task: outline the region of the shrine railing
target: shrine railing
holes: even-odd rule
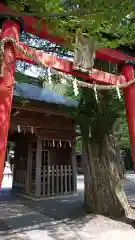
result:
[[[41,171],[41,196],[47,196],[60,195],[67,194],[73,192],[73,175],[72,166],[64,165],[59,166],[57,165],[48,166],[44,166],[42,170]]]
[[[41,184],[40,189],[41,187],[41,192],[39,197],[47,197],[69,194],[74,192],[74,188],[73,173],[72,166],[68,165],[50,165],[48,166],[43,166],[41,169]],[[26,188],[27,170],[15,170],[14,179],[14,186],[16,187],[23,188],[25,192]],[[31,185],[29,194],[35,196],[36,184],[36,179],[31,178]]]

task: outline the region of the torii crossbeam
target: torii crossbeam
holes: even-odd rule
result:
[[[17,13],[6,6],[2,3],[0,3],[0,17],[2,25],[2,30],[0,36],[0,38],[2,41],[6,38],[12,38],[30,54],[32,54],[39,61],[46,66],[51,67],[57,70],[74,76],[79,77],[89,82],[94,80],[101,83],[112,84],[120,83],[124,83],[134,79],[134,70],[135,58],[121,53],[115,50],[107,48],[103,49],[98,49],[96,52],[96,58],[111,62],[117,64],[121,64],[121,74],[122,75],[118,76],[95,69],[93,69],[91,74],[89,75],[82,73],[84,72],[74,71],[72,67],[73,63],[69,61],[63,59],[34,49],[29,48],[28,45],[19,42],[19,35],[22,28],[22,23],[24,26],[24,31],[29,32],[43,39],[45,39],[58,44],[63,44],[65,40],[60,37],[53,36],[49,33],[47,29],[47,25],[45,22],[45,20],[39,33],[34,26],[38,19],[34,17],[29,16],[25,16],[19,17]],[[12,43],[9,42],[5,44],[4,51],[4,75],[0,77],[0,185],[1,185],[3,174],[4,161],[7,143],[7,139],[9,126],[10,115],[12,104],[13,89],[15,68],[16,60],[21,60],[29,63],[36,64],[36,62],[27,57],[14,47]],[[131,146],[132,146],[132,157],[134,164],[134,171],[135,169],[135,106],[134,102],[135,90],[135,84],[132,85],[124,89],[124,94],[125,102],[128,124]]]

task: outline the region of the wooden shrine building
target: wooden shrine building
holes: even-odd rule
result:
[[[14,172],[13,186],[21,189],[23,193],[29,196],[40,198],[41,197],[51,196],[72,193],[76,191],[76,162],[75,139],[75,128],[72,120],[68,118],[62,108],[62,107],[74,107],[77,103],[74,101],[57,95],[53,92],[43,89],[38,86],[26,83],[15,83],[13,103],[12,108],[8,141],[15,143]]]

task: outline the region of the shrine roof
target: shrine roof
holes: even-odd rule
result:
[[[15,82],[14,92],[14,96],[18,97],[22,97],[26,99],[36,100],[38,101],[51,103],[63,105],[71,107],[74,106],[76,107],[77,105],[77,101],[71,99],[65,98],[67,97],[57,95],[55,92],[44,89],[36,85],[26,83],[20,82],[22,83]]]

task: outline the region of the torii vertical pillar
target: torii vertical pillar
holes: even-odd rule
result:
[[[4,77],[0,77],[0,188],[2,182],[4,166],[5,154],[6,153],[7,141],[9,126],[11,108],[12,104],[13,89],[14,81],[14,75],[15,71],[16,61],[15,51],[13,46],[11,43],[7,43],[6,45],[5,43],[4,54]],[[20,26],[19,22],[12,20],[3,20],[2,27],[1,35],[1,39],[4,39],[5,37],[14,38],[18,43],[19,39]]]
[[[124,97],[125,101],[126,113],[128,124],[128,128],[129,132],[130,140],[132,151],[132,157],[134,168],[134,173],[135,171],[135,84],[133,84],[128,87],[124,89]],[[133,63],[129,62],[128,62],[124,64],[122,68],[122,73],[125,77],[127,82],[131,81],[131,80],[135,79],[135,77]]]

